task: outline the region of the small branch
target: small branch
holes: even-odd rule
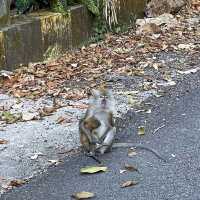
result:
[[[164,125],[163,125],[159,127],[154,130],[152,134],[154,134],[159,130],[164,127],[166,126]]]

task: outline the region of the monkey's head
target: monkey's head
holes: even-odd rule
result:
[[[105,109],[113,110],[114,104],[114,100],[113,95],[111,89],[103,88],[99,88],[101,89],[92,89],[91,91],[91,95],[90,99],[91,103],[93,106]]]

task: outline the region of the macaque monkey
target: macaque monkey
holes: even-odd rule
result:
[[[152,149],[139,144],[129,143],[115,143],[114,141],[116,133],[116,127],[115,127],[113,114],[114,112],[114,99],[111,90],[105,89],[100,89],[98,90],[92,90],[91,92],[92,94],[90,98],[90,102],[84,118],[80,120],[79,127],[80,137],[80,141],[85,152],[92,157],[97,161],[100,162],[95,156],[97,152],[98,153],[103,154],[110,151],[114,148],[133,147],[137,149],[138,148],[147,150],[151,152],[161,159],[165,161],[156,151]]]
[[[116,129],[114,126],[113,110],[114,106],[114,101],[113,96],[111,91],[106,89],[101,89],[99,90],[92,90],[88,108],[84,117],[80,121],[79,125],[80,141],[82,145],[84,151],[90,155],[94,158],[95,153],[100,152],[102,155],[108,148],[107,144],[108,145],[110,145],[110,139],[114,140],[115,132],[116,134]],[[103,142],[104,146],[101,146]],[[105,134],[110,133],[107,135]]]

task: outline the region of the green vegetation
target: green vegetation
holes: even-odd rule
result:
[[[30,9],[37,9],[35,10],[42,8],[50,8],[55,11],[62,12],[62,11],[67,9],[67,7],[78,3],[81,3],[85,5],[91,13],[97,16],[100,14],[99,7],[98,9],[97,2],[99,0],[16,0],[16,7],[18,11],[24,13],[22,12],[27,11]]]
[[[65,13],[67,13],[67,9],[69,5],[70,6],[77,4],[81,4],[80,3],[86,6],[89,11],[93,14],[96,19],[95,21],[94,30],[95,33],[94,40],[99,40],[103,39],[104,34],[110,30],[114,31],[119,30],[118,22],[117,17],[117,12],[119,1],[117,0],[16,0],[16,6],[19,13],[23,13],[23,14],[31,11],[32,10],[37,10],[43,8],[48,8],[56,12]]]

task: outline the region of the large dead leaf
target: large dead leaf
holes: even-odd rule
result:
[[[130,180],[125,182],[124,182],[120,184],[121,188],[123,188],[133,186],[138,184],[140,182]]]
[[[78,200],[81,199],[88,199],[96,196],[94,195],[96,194],[89,192],[84,191],[82,192],[78,192],[73,194],[72,197]]]
[[[87,174],[92,174],[100,172],[106,172],[108,168],[104,166],[86,166],[88,167],[81,168],[80,172],[84,174],[86,173]]]

